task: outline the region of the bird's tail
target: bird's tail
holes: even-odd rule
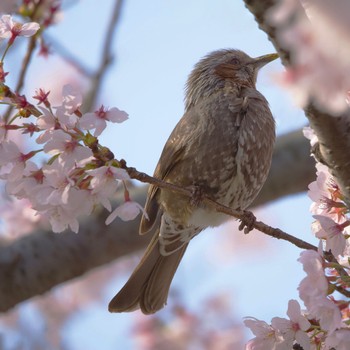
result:
[[[115,296],[109,304],[109,312],[124,312],[133,311],[139,308],[145,314],[152,314],[163,308],[166,303],[170,285],[188,244],[188,242],[170,255],[164,256],[160,254],[159,232],[156,232],[143,257],[137,266],[129,279],[121,290]]]

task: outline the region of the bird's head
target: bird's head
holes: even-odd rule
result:
[[[278,58],[278,54],[269,54],[255,58],[252,58],[242,51],[233,49],[225,49],[212,52],[207,55],[198,62],[190,74],[186,86],[186,108],[195,103],[202,97],[205,97],[211,94],[217,89],[224,87],[226,82],[229,81],[240,86],[255,87],[257,76],[259,69],[268,63]]]

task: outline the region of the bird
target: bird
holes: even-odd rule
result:
[[[194,67],[188,78],[185,89],[185,112],[167,140],[154,173],[154,177],[182,187],[194,189],[194,193],[200,193],[221,204],[237,210],[244,210],[250,205],[261,189],[266,179],[270,168],[275,138],[275,122],[266,99],[256,88],[257,74],[260,68],[279,57],[274,53],[252,58],[241,50],[233,49],[220,49],[207,54]],[[171,282],[191,239],[208,227],[216,227],[227,221],[230,217],[200,202],[195,203],[188,196],[165,189],[150,184],[140,226],[139,233],[155,232],[141,260],[126,283],[110,302],[108,308],[110,312],[128,312],[140,309],[145,315],[154,314],[166,305]]]

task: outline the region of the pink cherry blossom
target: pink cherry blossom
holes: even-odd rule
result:
[[[62,105],[67,112],[71,114],[75,113],[81,107],[82,103],[82,96],[79,90],[78,90],[71,86],[71,85],[68,84],[63,87],[62,92],[62,97],[63,95],[62,101]]]
[[[77,140],[73,139],[70,135],[66,133],[61,130],[56,130],[52,132],[52,136],[51,140],[46,143],[44,147],[44,151],[52,155],[59,155],[58,160],[68,168],[68,169],[72,167],[78,162],[85,160],[93,155],[90,149],[86,147],[81,145]]]
[[[45,165],[42,170],[40,169],[25,177],[22,185],[20,184],[14,187],[13,191],[17,190],[16,197],[24,193],[26,198],[30,200],[34,209],[44,214],[49,221],[55,225],[55,230],[59,230],[55,218],[63,216],[67,218],[62,224],[63,230],[68,226],[75,227],[74,215],[76,219],[80,215],[89,215],[94,205],[94,199],[89,190],[81,189],[76,186],[74,178],[70,176],[69,170],[57,159],[51,164]]]
[[[50,104],[48,100],[48,96],[50,93],[50,91],[46,92],[44,89],[40,88],[38,89],[40,90],[36,90],[36,95],[33,96],[34,99],[38,100],[38,103],[36,104],[40,105],[42,102],[45,106],[45,107],[49,108]]]
[[[283,336],[279,332],[279,331],[275,329],[270,325],[265,322],[252,317],[244,319],[244,325],[250,328],[253,333],[256,337],[250,340],[246,345],[245,350],[278,350],[277,346],[283,342]]]
[[[7,168],[5,172],[2,172],[2,176],[6,178],[11,181],[17,180],[22,177],[24,170],[26,166],[26,161],[31,157],[31,153],[25,154],[21,152],[16,144],[12,141],[5,141],[0,144],[0,165],[7,165]]]
[[[283,318],[279,317],[275,317],[271,320],[271,324],[273,328],[278,330],[282,334],[283,338],[282,345],[288,349],[292,349],[294,341],[295,341],[302,346],[304,350],[310,350],[310,340],[306,332],[310,328],[311,324],[301,312],[299,303],[295,300],[290,300],[288,304],[288,309],[287,314],[290,320]]]
[[[118,180],[126,180],[130,179],[129,175],[124,169],[120,169],[112,166],[102,166],[102,167],[95,169],[85,171],[88,175],[92,176],[90,183],[90,187],[92,190],[92,195],[94,195],[96,199],[96,202],[101,203],[107,210],[111,211],[111,205],[109,200],[115,192],[118,186]]]
[[[317,177],[316,181],[312,182],[309,186],[308,196],[312,199],[313,202],[310,208],[310,210],[313,214],[331,216],[334,220],[339,221],[344,214],[346,209],[344,205],[340,200],[340,190],[333,177],[329,172],[328,167],[318,162],[316,165],[317,172],[316,173]]]
[[[318,252],[317,252],[313,250],[306,250],[302,252],[301,252],[300,256],[298,260],[300,262],[303,264],[303,268],[305,272],[309,275],[322,275],[324,274],[323,263],[323,259]]]
[[[31,161],[27,161],[25,168],[21,177],[17,178],[11,178],[7,181],[6,186],[6,191],[8,194],[16,196],[16,198],[23,199],[31,197],[32,191],[37,191],[38,187],[37,186],[43,182],[44,176],[41,171],[35,163]]]
[[[335,115],[344,111],[348,108],[346,99],[350,84],[350,77],[343,73],[349,71],[350,66],[348,58],[350,53],[349,44],[349,22],[345,15],[350,12],[350,4],[346,1],[337,2],[337,6],[332,6],[332,2],[325,0],[282,0],[269,14],[270,21],[277,28],[276,32],[282,45],[286,45],[291,52],[293,58],[290,66],[281,76],[280,82],[291,92],[297,103],[303,107],[311,100],[321,108]]]
[[[103,166],[96,169],[87,170],[87,174],[94,176],[90,182],[90,186],[93,193],[102,192],[109,194],[114,193],[117,186],[117,180],[126,180],[130,179],[128,173],[123,169],[118,168],[111,166]]]
[[[337,305],[331,300],[325,297],[317,297],[319,298],[314,298],[308,307],[308,310],[311,316],[318,320],[322,329],[327,331],[332,332],[339,328],[341,328],[342,324],[342,316],[340,311]]]
[[[23,24],[13,21],[12,16],[8,15],[2,15],[0,22],[0,39],[10,38],[10,43],[11,45],[17,36],[22,36],[29,37],[34,35],[40,28],[39,24],[35,22],[31,22]]]
[[[132,201],[126,201],[115,209],[107,218],[105,222],[107,226],[108,225],[118,217],[124,221],[127,221],[135,219],[140,213],[147,215],[143,208],[139,203]]]
[[[82,104],[82,96],[80,92],[68,84],[63,87],[62,92],[62,105],[55,107],[56,111],[55,115],[59,122],[62,128],[68,129],[73,129],[76,125],[78,121],[78,115],[80,114],[79,110]]]
[[[285,348],[292,349],[294,341],[295,341],[302,346],[304,350],[310,350],[310,340],[306,332],[310,328],[311,324],[301,312],[299,303],[295,300],[290,300],[288,304],[288,308],[287,315],[289,316],[290,320],[278,317],[274,317],[271,322],[272,327],[277,330],[281,333],[283,337],[283,341],[282,343]]]
[[[330,250],[336,257],[340,255],[344,255],[344,251],[346,247],[346,239],[344,235],[344,227],[340,224],[335,222],[330,218],[325,216],[319,215],[312,216],[317,220],[312,225],[312,231],[318,238],[326,240],[326,251]]]
[[[58,233],[65,231],[69,227],[73,232],[78,233],[79,229],[79,223],[74,212],[74,214],[68,210],[65,210],[65,208],[58,206],[52,207],[42,213],[43,217],[48,219],[51,225],[53,232]]]
[[[52,165],[48,165],[44,167],[43,171],[46,181],[46,185],[51,188],[51,193],[43,200],[43,204],[57,205],[66,204],[68,203],[70,192],[74,187],[74,181],[69,178],[67,171],[61,163],[56,160]]]
[[[58,128],[58,121],[56,117],[51,113],[51,111],[46,108],[38,106],[38,109],[42,112],[41,116],[37,118],[36,123],[37,127],[41,130],[45,131],[37,137],[36,141],[39,145],[45,143],[51,139],[52,139],[52,134],[55,129]]]
[[[350,339],[350,329],[340,329],[333,332],[327,336],[325,343],[326,349],[347,350],[349,349]]]
[[[318,252],[311,250],[307,250],[302,252],[298,261],[303,264],[303,268],[307,275],[301,282],[298,288],[300,297],[304,302],[307,308],[313,300],[318,297],[326,297],[328,290],[328,282],[325,276],[323,265],[323,261],[321,257]]]
[[[118,108],[114,107],[108,110],[101,106],[99,110],[98,110],[93,113],[87,113],[83,115],[79,121],[79,124],[82,129],[87,130],[95,129],[94,136],[97,137],[101,134],[106,127],[108,121],[115,123],[120,123],[125,121],[128,117],[127,113],[118,109]]]

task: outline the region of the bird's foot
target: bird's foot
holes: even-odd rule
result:
[[[240,221],[239,229],[240,231],[243,230],[245,234],[247,234],[251,231],[253,230],[256,219],[255,215],[250,211],[248,211],[244,210],[243,213],[242,217],[240,219],[241,223]]]
[[[196,207],[199,205],[203,198],[204,194],[203,189],[201,186],[197,185],[193,185],[188,188],[191,190],[192,194],[190,198],[190,204],[195,207]]]

